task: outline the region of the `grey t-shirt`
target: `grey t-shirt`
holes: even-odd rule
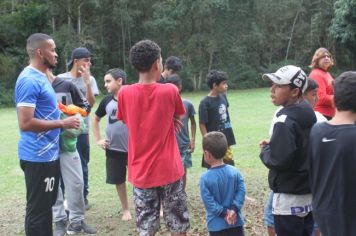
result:
[[[106,114],[108,118],[106,129],[106,137],[109,142],[109,150],[124,152],[128,152],[128,130],[126,125],[121,121],[117,120],[117,101],[112,95],[108,95],[102,100],[97,109],[95,113],[98,117],[103,118]]]
[[[79,90],[80,90],[84,97],[86,97],[87,93],[86,86],[82,77],[78,77],[78,78],[73,77],[71,73],[69,72],[65,72],[67,73],[59,74],[58,77],[71,81]],[[99,94],[99,90],[95,79],[93,76],[90,76],[90,82],[93,94],[96,96]],[[87,129],[82,133],[86,134],[88,133],[90,121],[90,117],[88,114],[88,116],[84,118],[84,121],[87,127]]]
[[[189,119],[196,114],[193,104],[188,100],[184,99],[182,99],[186,112],[183,118],[182,119],[183,126],[181,132],[177,133],[176,136],[179,148],[179,149],[183,149],[187,147],[188,146],[190,142],[189,133]]]

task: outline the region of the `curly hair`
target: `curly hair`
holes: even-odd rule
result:
[[[208,85],[210,89],[212,89],[214,84],[218,85],[222,82],[228,80],[228,76],[227,76],[226,72],[217,70],[210,70],[208,74],[207,75],[207,85]]]
[[[334,60],[330,52],[325,48],[320,48],[316,50],[312,58],[311,64],[308,66],[312,68],[312,69],[319,68],[319,60],[323,58],[325,55],[326,54],[330,56],[331,65],[330,66],[328,69],[329,70],[334,64]]]
[[[130,49],[130,53],[129,58],[131,63],[135,69],[139,72],[145,72],[149,71],[156,60],[160,58],[161,54],[161,48],[154,42],[150,40],[143,40],[138,42]]]

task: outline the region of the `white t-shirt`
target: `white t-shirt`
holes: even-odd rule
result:
[[[312,211],[312,194],[298,195],[282,193],[274,193],[273,197],[272,210],[272,214],[277,215],[295,215],[301,217],[305,217],[308,213]]]

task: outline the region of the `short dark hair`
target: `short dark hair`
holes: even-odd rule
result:
[[[207,85],[208,85],[210,89],[212,89],[214,84],[218,85],[222,82],[228,80],[228,77],[226,72],[217,70],[210,70],[208,74],[207,75]]]
[[[144,40],[137,42],[130,50],[130,54],[129,58],[131,63],[135,69],[139,72],[145,72],[149,71],[156,60],[160,58],[161,54],[161,48],[154,42],[150,40]]]
[[[319,87],[317,82],[314,80],[308,77],[307,80],[307,87],[305,91],[303,92],[306,93],[313,90],[318,89],[318,87]]]
[[[342,111],[351,111],[356,113],[356,72],[350,71],[349,71],[342,73],[334,82],[334,100],[337,110]]]
[[[122,78],[122,82],[123,86],[125,83],[126,85],[127,75],[124,71],[119,68],[112,68],[114,69],[110,69],[104,74],[107,75],[105,74],[110,74],[114,79],[115,80],[119,80],[117,79]]]
[[[228,145],[227,140],[225,136],[222,132],[214,131],[213,131],[204,135],[203,140],[203,148],[204,152],[205,150],[209,152],[216,159],[222,159],[225,155],[227,151]]]
[[[171,83],[177,86],[182,85],[182,81],[181,77],[177,74],[172,75],[168,76],[166,80],[163,82],[167,83]]]
[[[35,56],[36,52],[37,49],[42,47],[45,41],[46,43],[48,40],[52,40],[54,39],[50,36],[46,34],[40,33],[34,33],[28,37],[26,46],[26,50],[30,58],[32,58]]]
[[[166,60],[164,66],[166,69],[170,69],[174,71],[175,72],[176,72],[180,71],[183,67],[182,62],[178,57],[174,56],[169,56]]]

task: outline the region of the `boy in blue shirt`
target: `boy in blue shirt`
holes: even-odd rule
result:
[[[34,33],[27,40],[26,49],[30,60],[28,65],[21,73],[16,81],[15,94],[15,98],[20,135],[20,139],[18,145],[18,156],[20,160],[20,165],[24,173],[26,188],[26,203],[25,232],[26,236],[45,236],[53,234],[52,223],[52,206],[55,202],[57,197],[59,173],[59,139],[60,129],[79,128],[79,119],[75,117],[71,117],[61,120],[59,119],[60,113],[57,106],[57,102],[55,93],[48,79],[48,76],[57,63],[57,59],[56,46],[53,38],[48,35],[40,33]]]
[[[228,146],[227,140],[224,134],[220,132],[213,131],[204,135],[203,141],[204,161],[211,166],[201,177],[200,182],[200,189],[201,195],[206,211],[206,219],[209,232],[211,236],[244,236],[243,225],[243,220],[241,211],[245,198],[245,188],[242,176],[236,168],[232,166],[224,164],[223,159],[226,153]]]

